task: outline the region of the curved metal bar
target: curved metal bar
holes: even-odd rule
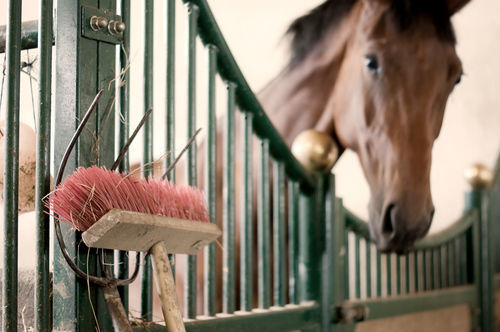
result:
[[[371,241],[369,227],[368,223],[363,220],[350,211],[348,209],[344,208],[345,214],[345,227],[363,238],[368,241]]]
[[[140,262],[140,255],[141,254],[137,253],[136,258],[136,262],[134,271],[132,275],[129,279],[123,279],[125,280],[120,279],[116,279],[117,285],[118,286],[125,286],[131,284],[136,278],[139,272]]]
[[[70,142],[64,154],[56,177],[55,186],[60,185],[69,156],[81,133],[85,125],[88,121],[92,113],[95,109],[99,100],[102,95],[104,90],[100,89],[81,121]],[[55,227],[55,231],[59,246],[66,261],[73,271],[79,276],[84,279],[86,279],[102,287],[106,286],[110,283],[109,279],[91,276],[82,271],[74,262],[70,256],[66,248],[61,231],[60,222],[56,219],[54,219]]]

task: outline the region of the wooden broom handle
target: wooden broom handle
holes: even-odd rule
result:
[[[165,243],[162,241],[153,246],[150,251],[153,258],[153,261],[156,274],[156,282],[162,305],[162,310],[168,332],[185,332],[185,328],[178,304],[176,289]]]

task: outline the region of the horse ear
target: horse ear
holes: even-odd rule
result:
[[[453,15],[460,10],[471,1],[469,0],[446,0],[450,15],[451,16]]]

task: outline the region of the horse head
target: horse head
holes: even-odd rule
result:
[[[430,186],[430,174],[433,144],[440,131],[448,97],[462,76],[462,65],[455,51],[455,39],[450,17],[468,1],[409,1],[361,0],[350,19],[359,20],[354,31],[346,43],[344,59],[338,72],[336,87],[331,98],[335,133],[341,145],[357,152],[371,192],[369,207],[371,236],[380,250],[403,252],[417,240],[425,235],[430,227],[434,212]]]

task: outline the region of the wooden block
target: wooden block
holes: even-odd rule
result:
[[[113,209],[105,215],[91,227],[81,235],[86,245],[90,247],[121,250],[132,251],[147,251],[155,244],[161,241],[165,242],[168,253],[185,254],[195,254],[204,246],[217,239],[222,234],[217,225],[205,222],[201,222],[171,218],[162,216],[146,214],[135,212]]]

